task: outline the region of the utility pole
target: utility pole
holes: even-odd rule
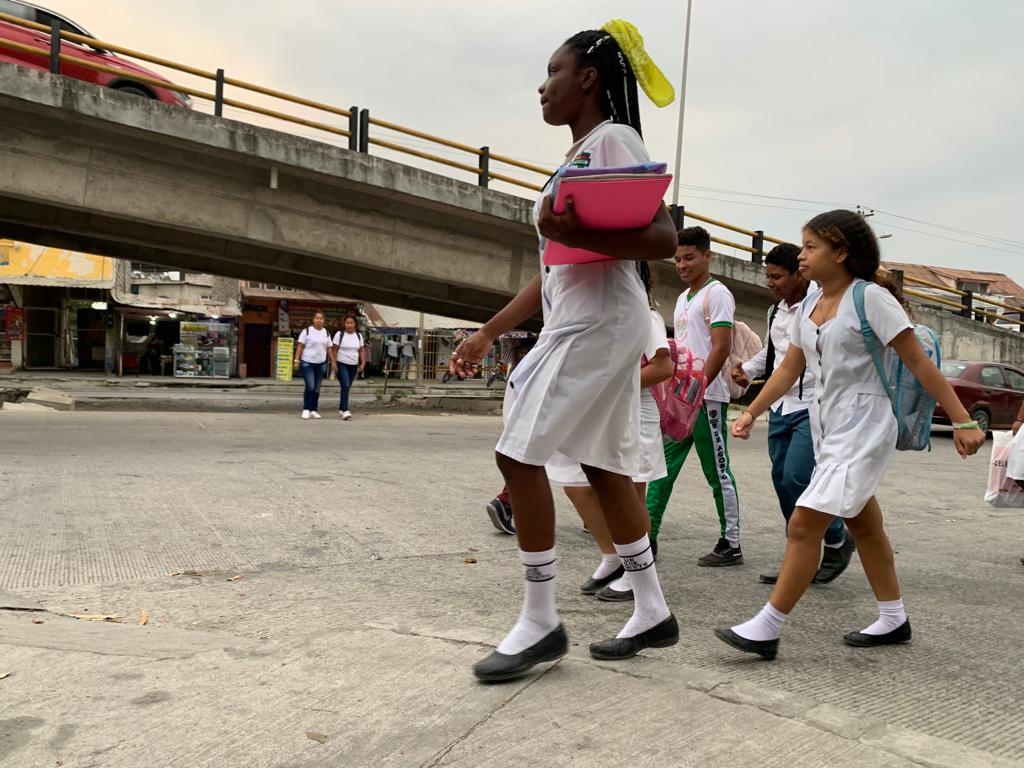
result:
[[[688,55],[690,31],[692,12],[692,0],[687,0],[687,10],[684,40],[684,54],[679,101],[679,115],[672,201],[673,209],[678,209],[679,197],[682,145],[683,141],[685,107],[687,89],[686,85],[688,68]],[[681,226],[682,222],[676,221],[677,226]]]

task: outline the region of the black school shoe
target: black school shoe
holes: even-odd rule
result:
[[[839,548],[829,547],[824,547],[823,557],[819,568],[812,583],[821,584],[830,583],[840,576],[848,567],[856,547],[853,537],[847,534],[843,543]]]
[[[511,506],[507,504],[497,497],[486,505],[486,509],[492,523],[497,530],[505,534],[514,535],[515,531]]]
[[[779,643],[778,639],[763,641],[750,640],[742,637],[729,628],[719,628],[714,630],[715,635],[725,643],[738,650],[759,655],[766,660],[772,660],[776,657]]]
[[[559,626],[533,645],[519,653],[510,655],[500,653],[496,650],[484,659],[476,663],[473,668],[474,675],[482,682],[494,682],[511,680],[521,677],[537,664],[559,659],[568,652],[568,639],[563,624]]]
[[[719,567],[737,565],[743,563],[743,555],[740,547],[733,547],[725,538],[720,538],[716,546],[712,552],[698,559],[698,565],[706,567]]]
[[[759,583],[773,585],[777,583],[779,577],[779,573],[774,573],[770,574],[759,574]]]
[[[622,576],[624,573],[624,569],[621,565],[615,571],[606,577],[600,579],[588,578],[580,588],[580,592],[585,595],[595,595],[605,587]]]
[[[895,629],[882,635],[872,635],[861,632],[854,632],[844,635],[843,640],[846,645],[854,647],[875,647],[884,645],[899,644],[909,642],[912,638],[912,632],[909,619]]]
[[[674,615],[670,614],[668,618],[651,628],[632,637],[622,638],[613,638],[590,644],[590,653],[592,658],[600,660],[623,660],[631,658],[644,648],[660,648],[673,646],[677,644],[679,639],[679,631],[677,621]]]
[[[599,600],[607,602],[630,602],[635,600],[632,589],[624,591],[613,590],[610,584],[594,594]]]

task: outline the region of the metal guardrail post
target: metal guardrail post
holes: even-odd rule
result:
[[[677,231],[683,228],[684,212],[684,206],[680,205],[671,207],[670,211],[674,225]]]
[[[350,107],[349,124],[348,128],[349,132],[349,139],[348,146],[349,150],[355,151],[359,151],[359,132],[360,110],[357,106]]]
[[[488,188],[490,174],[489,173],[490,150],[488,145],[480,148],[481,152],[479,159],[479,164],[478,185],[484,188]]]
[[[358,151],[365,154],[369,153],[369,125],[370,113],[368,109],[362,109],[359,113],[358,124],[359,122],[358,141]]]
[[[898,269],[894,269],[889,271],[893,279],[899,287],[901,291],[904,289],[904,279],[905,275],[904,270]]]
[[[961,298],[961,302],[963,306],[960,315],[969,319],[973,318],[973,291],[966,290]]]
[[[216,69],[215,89],[214,114],[218,117],[223,117],[223,107],[225,78],[224,69]]]
[[[49,71],[53,74],[60,74],[61,33],[61,21],[57,19],[52,19],[50,32],[51,36],[50,44]]]
[[[753,250],[752,257],[752,263],[759,264],[763,263],[764,249],[764,232],[761,230],[755,230],[755,234],[752,239],[752,246]]]

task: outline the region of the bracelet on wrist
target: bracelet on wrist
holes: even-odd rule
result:
[[[952,426],[954,430],[976,430],[980,429],[980,425],[975,421],[970,421],[968,422],[958,423],[954,423]]]

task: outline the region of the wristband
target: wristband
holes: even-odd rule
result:
[[[961,423],[957,424],[955,422],[952,426],[954,430],[976,430],[980,429],[980,425],[975,421],[968,422]]]

